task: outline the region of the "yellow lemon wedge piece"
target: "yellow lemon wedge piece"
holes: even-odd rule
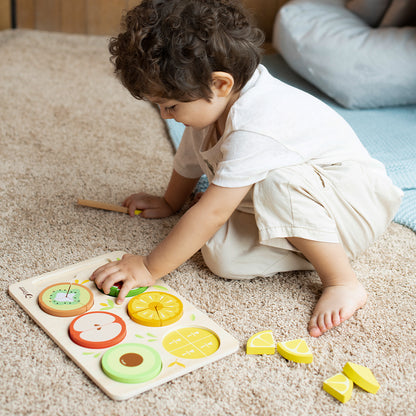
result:
[[[284,342],[279,342],[277,345],[277,349],[278,353],[288,360],[290,360],[299,363],[312,363],[313,359],[313,355],[304,339],[298,339]]]
[[[271,330],[266,330],[257,333],[251,336],[248,341],[246,346],[246,350],[247,354],[275,354],[275,341]]]
[[[323,385],[323,389],[334,397],[338,400],[343,403],[347,402],[351,398],[353,387],[353,382],[347,377],[343,373],[339,373],[324,381]]]
[[[343,368],[343,372],[356,384],[361,388],[371,393],[376,394],[380,387],[380,386],[370,369],[364,366],[359,365],[351,362],[347,362]]]

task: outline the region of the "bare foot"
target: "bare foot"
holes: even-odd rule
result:
[[[309,332],[311,336],[318,337],[328,330],[340,324],[351,317],[357,310],[363,307],[367,299],[367,294],[363,286],[359,282],[348,285],[339,285],[329,286],[325,288],[313,312],[309,325]]]

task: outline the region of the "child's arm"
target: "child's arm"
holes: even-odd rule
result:
[[[117,303],[123,302],[126,295],[133,287],[153,285],[157,279],[164,276],[178,267],[188,259],[203,246],[228,219],[232,214],[251,187],[251,185],[239,188],[225,188],[211,184],[198,202],[187,211],[165,239],[147,256],[140,256],[126,255],[119,261],[106,264],[95,271],[91,277],[106,294],[116,282],[124,282],[117,299]]]
[[[172,215],[180,209],[186,201],[189,196],[192,192],[199,178],[187,178],[182,176],[174,170],[173,171],[165,195],[162,197],[155,196],[144,193],[139,193],[131,195],[123,202],[124,206],[128,207],[130,216],[135,216],[135,210],[140,210],[143,212],[139,215],[145,218],[160,218]]]

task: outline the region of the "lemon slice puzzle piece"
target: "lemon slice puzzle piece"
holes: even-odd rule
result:
[[[353,382],[347,377],[342,373],[339,373],[324,381],[323,385],[323,389],[342,403],[346,403],[351,397],[353,388]]]
[[[280,355],[281,355],[288,360],[293,361],[299,363],[313,363],[313,355],[304,339],[290,340],[292,341],[281,342],[277,343],[276,348]]]
[[[179,358],[194,359],[198,359],[207,357],[215,353],[218,349],[220,345],[220,342],[217,336],[212,332],[204,328],[192,327],[185,327],[187,328],[182,328],[172,331],[166,335],[163,341],[163,346],[166,351]]]
[[[347,362],[343,368],[343,372],[357,385],[361,388],[371,393],[376,394],[380,387],[380,386],[375,377],[369,368],[351,362]]]
[[[177,297],[171,294],[162,292],[153,291],[151,292],[145,292],[134,297],[130,301],[127,308],[130,318],[137,323],[144,326],[155,327],[166,326],[174,323],[182,317],[183,313],[183,304]]]
[[[276,348],[272,330],[266,330],[265,331],[261,331],[251,336],[248,341],[246,347],[246,354],[274,354]]]

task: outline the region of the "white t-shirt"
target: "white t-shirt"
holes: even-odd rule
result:
[[[208,144],[215,130],[214,125],[203,129],[186,128],[174,160],[174,168],[181,176],[195,179],[205,173],[210,183],[224,187],[242,187],[264,180],[269,171],[282,167],[305,163],[317,165],[329,165],[348,160],[357,160],[371,164],[375,162],[369,155],[347,122],[331,108],[311,95],[286,84],[271,76],[264,66],[260,65],[241,91],[239,97],[231,108],[227,118],[224,132],[215,145],[209,148]]]

